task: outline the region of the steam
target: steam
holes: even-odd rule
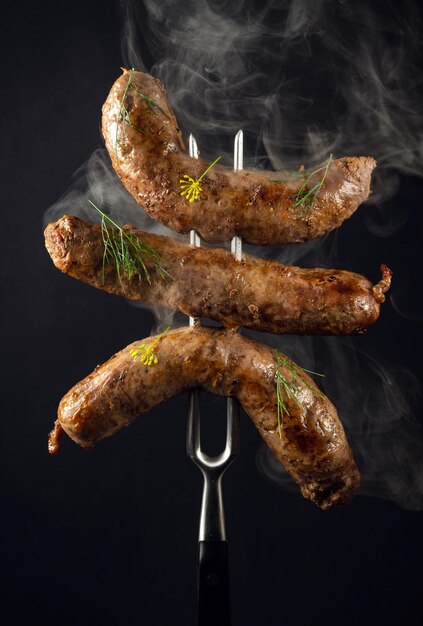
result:
[[[50,222],[57,220],[65,214],[77,216],[88,221],[99,222],[99,214],[87,200],[92,200],[100,209],[112,212],[114,218],[121,225],[128,223],[146,231],[174,236],[176,234],[153,220],[143,211],[124,187],[113,169],[107,151],[103,149],[96,149],[88,160],[74,173],[69,189],[46,212],[44,216],[44,227]]]
[[[416,2],[401,3],[400,11],[394,4],[324,0],[291,0],[256,3],[251,1],[215,2],[208,0],[188,0],[184,2],[143,0],[144,20],[140,14],[140,4],[130,0],[120,0],[125,16],[124,62],[131,67],[145,67],[140,51],[147,49],[155,60],[150,71],[164,82],[179,123],[186,132],[194,131],[209,158],[224,153],[229,160],[233,135],[241,126],[247,138],[247,165],[262,165],[277,170],[296,166],[300,162],[311,164],[324,161],[331,152],[336,156],[371,154],[379,163],[374,174],[370,203],[379,204],[394,196],[398,189],[400,173],[423,176],[423,130],[421,106],[421,83],[417,57],[421,28]]]
[[[287,350],[290,357],[312,370],[327,374],[325,378],[317,380],[318,384],[334,403],[341,418],[363,479],[360,494],[390,499],[406,509],[423,510],[423,432],[421,424],[416,416],[420,414],[422,399],[421,382],[407,369],[372,357],[359,349],[353,338],[334,338],[308,338],[300,344],[296,338],[279,338],[280,350]],[[287,489],[297,488],[288,474],[266,447],[262,446],[258,454],[258,465],[261,472]]]
[[[220,154],[227,165],[232,163],[233,138],[240,127],[244,130],[244,165],[279,170],[323,162],[331,152],[335,158],[350,155],[374,156],[379,164],[373,175],[366,226],[373,235],[386,238],[398,231],[408,218],[406,207],[393,207],[385,203],[398,192],[401,174],[423,177],[423,115],[421,109],[421,82],[417,56],[422,29],[416,2],[402,0],[400,9],[393,3],[340,0],[231,0],[160,0],[120,0],[122,19],[122,52],[124,65],[149,72],[161,79],[184,136],[193,131],[203,156],[210,161]],[[305,367],[327,374],[322,386],[337,407],[363,475],[363,493],[388,498],[409,509],[423,509],[423,439],[420,425],[415,416],[421,405],[421,386],[413,373],[360,352],[355,339],[278,337],[248,332],[260,341],[270,342]],[[88,202],[89,198],[121,224],[130,223],[143,230],[179,237],[175,233],[152,221],[126,191],[111,167],[106,150],[97,150],[76,173],[69,191],[45,213],[45,223],[70,213],[94,222],[100,218]],[[337,234],[333,233],[316,241],[283,249],[270,247],[259,250],[260,255],[279,259],[286,263],[327,266],[337,257]],[[394,289],[391,303],[399,314],[423,320],[423,311],[415,311],[410,288]],[[259,469],[284,486],[290,481],[264,447],[259,454]],[[173,312],[155,309],[158,332],[175,321]],[[185,318],[177,314],[176,325],[187,323]],[[259,249],[244,245],[244,250],[257,254]]]

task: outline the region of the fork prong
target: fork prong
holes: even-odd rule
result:
[[[240,418],[239,403],[236,399],[232,398],[227,403],[227,427],[225,451],[228,455],[231,463],[239,453],[240,447]]]
[[[234,171],[238,171],[243,169],[243,131],[241,128],[236,135],[234,141]]]
[[[189,136],[189,155],[191,158],[198,159],[199,155],[198,146],[197,142],[192,132]],[[195,230],[190,230],[190,244],[197,247],[201,247],[201,240],[199,236]],[[189,319],[189,326],[196,326],[200,322],[199,318],[195,318],[190,316]]]
[[[239,171],[243,169],[243,131],[239,130],[235,137],[234,142],[234,171]],[[240,237],[234,236],[231,241],[231,253],[235,256],[236,260],[241,261],[242,259],[242,241]]]
[[[240,444],[240,427],[239,404],[237,400],[230,397],[227,401],[227,443],[226,445],[231,462],[236,457],[239,452]],[[243,131],[239,130],[236,135],[234,141],[234,171],[239,171],[243,169]],[[231,252],[237,261],[242,261],[242,237],[234,236],[231,242]]]
[[[189,404],[187,428],[186,447],[188,455],[195,464],[200,452],[200,408],[199,404],[200,400],[200,391],[198,388],[191,391],[189,395]]]
[[[198,159],[199,157],[198,145],[194,135],[190,132],[189,139],[189,155],[191,158]],[[200,248],[201,245],[201,241],[199,236],[195,230],[190,230],[190,244]],[[195,318],[190,317],[190,325],[195,325]]]
[[[198,145],[196,140],[193,134],[191,133],[190,132],[189,139],[189,156],[193,158],[198,159],[199,154],[198,149]]]

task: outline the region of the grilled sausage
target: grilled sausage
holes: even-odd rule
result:
[[[271,348],[234,332],[199,327],[172,330],[157,343],[155,350],[157,364],[148,366],[131,358],[130,349],[141,345],[137,341],[119,352],[70,390],[61,401],[58,410],[58,423],[51,436],[50,452],[57,452],[57,435],[61,428],[80,446],[89,447],[128,425],[137,417],[170,398],[188,390],[198,387],[219,395],[236,397],[252,420],[266,443],[300,486],[302,494],[324,509],[349,501],[359,487],[360,476],[335,408],[328,398],[321,393],[307,374],[282,355],[278,366],[277,353]],[[287,412],[282,412],[280,435],[278,428],[277,371],[285,380],[295,383],[295,393],[287,395],[282,384],[281,391]],[[142,341],[147,344],[153,341],[152,337]]]
[[[160,81],[145,73],[124,70],[123,75],[115,82],[103,107],[102,131],[113,166],[127,189],[151,217],[178,232],[185,233],[194,228],[205,241],[225,241],[236,235],[253,244],[273,244],[301,242],[318,237],[340,226],[369,195],[371,173],[377,163],[371,157],[345,157],[331,162],[326,177],[320,171],[309,182],[305,189],[310,189],[323,182],[311,209],[299,214],[293,198],[305,181],[297,176],[254,170],[233,171],[227,167],[215,165],[200,182],[202,190],[198,199],[191,202],[181,195],[180,182],[185,174],[197,181],[210,164],[201,159],[195,161],[187,155],[176,120],[167,101],[164,88]]]
[[[90,224],[78,218],[66,216],[46,227],[45,236],[47,249],[56,266],[64,272],[95,287],[141,302],[176,309],[188,315],[213,319],[230,328],[242,326],[275,333],[310,334],[342,334],[361,333],[379,317],[380,303],[385,300],[384,292],[389,288],[391,272],[382,265],[383,279],[374,287],[365,277],[348,271],[327,269],[303,269],[245,255],[239,263],[224,249],[197,248],[166,237],[139,232],[139,239],[159,252],[173,279],[164,281],[149,265],[151,281],[141,280],[135,276],[129,281],[123,274],[119,280],[115,265],[109,263],[103,272],[104,245],[99,225]]]

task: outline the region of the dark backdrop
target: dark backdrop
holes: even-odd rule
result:
[[[99,124],[101,106],[121,66],[119,11],[113,2],[64,0],[59,3],[18,2],[2,8],[2,222],[2,383],[2,536],[1,561],[4,623],[64,626],[194,624],[196,541],[201,492],[200,474],[185,455],[186,397],[175,399],[87,453],[66,439],[58,456],[49,458],[46,442],[60,397],[77,381],[123,346],[149,334],[153,321],[151,313],[129,306],[124,300],[96,291],[57,272],[45,251],[42,234],[43,212],[67,189],[72,173],[101,142]],[[350,506],[324,513],[295,493],[286,492],[260,475],[254,462],[260,439],[244,414],[242,422],[242,454],[225,478],[224,487],[230,554],[234,624],[380,624],[420,624],[422,513],[403,509],[386,500],[358,496]],[[364,271],[367,258],[383,259],[401,277],[421,246],[423,220],[420,205],[421,182],[416,178],[404,176],[394,202],[409,206],[409,217],[389,243],[373,237],[363,226],[363,211],[359,211],[343,228],[346,265]],[[379,323],[366,335],[369,349],[421,374],[421,322],[398,316],[388,300]],[[223,413],[224,403],[207,395],[203,411],[212,418]]]

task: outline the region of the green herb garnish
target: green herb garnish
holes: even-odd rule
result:
[[[301,408],[302,404],[298,399],[296,393],[300,391],[299,380],[317,396],[322,397],[324,396],[317,388],[312,385],[300,375],[304,372],[323,377],[324,375],[298,366],[283,357],[277,349],[275,349],[276,361],[277,366],[276,371],[276,384],[277,404],[278,432],[281,439],[282,435],[281,428],[284,413],[290,415],[289,411],[283,396],[283,391],[287,399],[293,399]],[[281,369],[282,366],[286,368],[290,374],[288,378],[283,375]]]
[[[293,179],[297,178],[303,181],[300,189],[291,197],[294,201],[293,207],[291,211],[296,219],[306,219],[310,214],[316,199],[326,178],[330,164],[333,158],[331,153],[327,160],[318,169],[292,172],[289,172],[289,178],[273,180],[270,182],[288,182]],[[320,180],[311,187],[309,187],[312,178],[322,172]]]
[[[162,339],[166,335],[170,329],[170,325],[157,337],[152,342],[147,344],[145,343],[140,344],[137,348],[133,348],[129,351],[133,359],[136,360],[140,358],[141,362],[148,366],[154,365],[158,363],[158,359],[154,351],[158,344]]]
[[[102,275],[104,284],[105,266],[111,263],[115,264],[118,277],[121,287],[125,292],[125,288],[122,281],[122,275],[131,281],[135,276],[140,282],[145,278],[150,285],[151,283],[151,276],[147,264],[152,265],[155,270],[163,280],[172,279],[172,277],[164,265],[162,256],[157,250],[147,243],[143,242],[136,233],[122,228],[107,215],[102,211],[89,199],[90,204],[101,214],[101,233],[104,246]]]
[[[299,191],[293,196],[294,202],[294,208],[293,212],[297,217],[306,218],[308,217],[312,209],[317,196],[324,182],[328,172],[329,166],[332,160],[332,153],[321,167],[313,171],[307,173],[306,177]],[[322,173],[321,179],[310,188],[308,187],[312,177],[321,172]]]
[[[121,102],[118,115],[118,122],[116,126],[116,135],[115,142],[116,156],[118,159],[117,148],[119,144],[119,139],[118,135],[120,127],[123,125],[124,132],[126,137],[125,125],[129,126],[135,130],[143,134],[148,134],[145,130],[132,122],[130,113],[127,107],[126,100],[128,93],[130,89],[139,95],[148,105],[151,110],[157,115],[159,110],[165,117],[169,118],[169,117],[162,107],[152,99],[138,89],[133,82],[134,67],[129,72],[129,78],[124,91]]]

